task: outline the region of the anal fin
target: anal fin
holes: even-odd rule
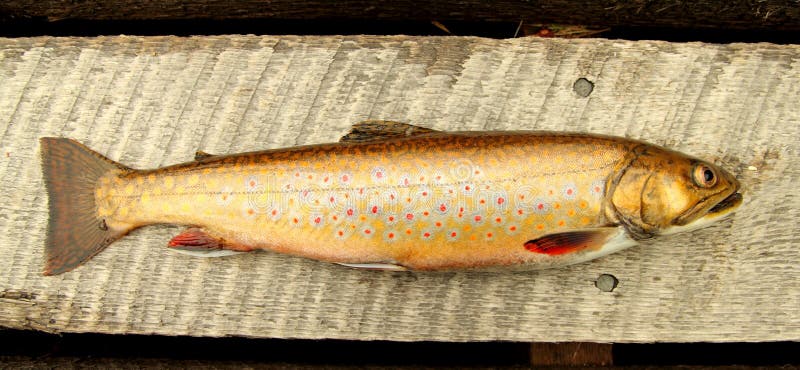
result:
[[[407,271],[408,269],[402,266],[394,264],[386,263],[336,263],[339,265],[352,268],[358,269],[371,270],[394,271]]]
[[[201,228],[190,227],[171,239],[168,244],[169,248],[177,252],[198,257],[219,257],[232,255],[253,250],[250,248],[228,243],[221,238],[216,237],[209,234]]]

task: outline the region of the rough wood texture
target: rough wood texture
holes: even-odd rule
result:
[[[536,366],[609,366],[613,364],[612,344],[608,343],[574,342],[566,342],[562,343],[533,343],[531,346],[531,365]]]
[[[683,1],[669,0],[647,1],[593,1],[559,0],[529,1],[509,0],[493,1],[465,0],[428,2],[372,0],[339,2],[319,1],[262,1],[233,2],[225,0],[170,0],[154,2],[143,0],[77,1],[63,0],[9,0],[0,5],[0,19],[46,18],[52,21],[71,19],[105,20],[227,18],[237,19],[256,18],[289,19],[412,20],[429,21],[433,20],[504,21],[516,22],[523,20],[536,23],[545,22],[602,26],[691,27],[712,27],[746,29],[771,29],[800,30],[800,8],[794,0],[753,1],[749,0],[726,1],[722,0]]]
[[[0,39],[0,184],[0,322],[2,326],[58,331],[276,337],[462,341],[485,340],[628,342],[673,341],[755,341],[800,340],[800,271],[798,177],[800,122],[800,46],[682,44],[585,40],[370,37],[234,37],[49,39]],[[628,250],[597,261],[563,269],[521,273],[387,273],[362,271],[264,252],[208,261],[175,254],[163,247],[178,227],[160,226],[144,228],[118,242],[78,270],[54,277],[40,276],[47,209],[39,165],[37,138],[45,135],[73,137],[112,158],[137,168],[152,167],[191,160],[196,150],[223,153],[335,141],[355,122],[368,118],[398,120],[442,130],[529,129],[590,131],[639,138],[714,160],[735,172],[745,187],[745,203],[735,217],[713,227]],[[602,272],[614,275],[620,283],[611,293],[598,290],[594,281]],[[581,97],[572,86],[581,77],[595,83],[590,96]]]

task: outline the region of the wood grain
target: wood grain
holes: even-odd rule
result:
[[[678,341],[757,341],[800,340],[800,271],[798,177],[800,122],[800,46],[575,40],[379,37],[270,37],[230,36],[193,38],[135,37],[0,39],[0,184],[0,326],[62,332],[153,333],[170,335],[471,341],[478,340],[629,342]],[[365,119],[392,119],[441,130],[528,129],[587,131],[640,138],[713,160],[734,172],[744,185],[745,202],[735,217],[710,228],[641,246],[593,262],[562,269],[521,273],[388,273],[361,271],[264,252],[212,260],[190,258],[167,251],[164,243],[180,229],[168,226],[147,227],[121,240],[76,271],[54,277],[41,276],[47,206],[39,164],[37,139],[42,136],[72,137],[124,164],[143,169],[191,160],[196,150],[223,153],[336,141],[355,122]],[[603,272],[615,276],[620,283],[612,292],[599,291],[594,282]],[[581,77],[595,84],[587,98],[577,94],[572,86]]]
[[[564,342],[562,343],[531,343],[531,365],[536,366],[563,366],[567,367],[590,366],[609,366],[613,365],[612,343],[572,342]]]
[[[496,1],[456,0],[427,2],[423,4],[413,1],[360,0],[343,2],[282,0],[234,2],[222,0],[167,0],[155,2],[144,0],[114,0],[81,2],[62,0],[6,0],[0,7],[0,19],[18,20],[46,18],[50,21],[72,20],[213,19],[345,19],[353,21],[397,20],[402,21],[492,21],[571,24],[594,26],[626,26],[700,28],[720,28],[752,30],[800,30],[800,8],[793,0],[745,1],[703,0],[684,2],[672,0],[638,1],[541,0],[535,1],[503,0]]]

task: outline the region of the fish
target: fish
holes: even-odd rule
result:
[[[153,224],[181,224],[187,228],[166,243],[167,249],[199,257],[219,257],[261,250],[283,253],[363,269],[392,271],[481,270],[531,270],[563,266],[591,260],[655,238],[705,227],[733,214],[743,201],[739,183],[732,174],[707,161],[638,140],[596,134],[534,131],[440,131],[398,122],[373,120],[355,124],[338,142],[226,155],[197,152],[193,161],[154,169],[133,169],[113,161],[72,139],[40,137],[42,171],[50,206],[45,247],[44,275],[55,275],[73,270],[134,229]]]

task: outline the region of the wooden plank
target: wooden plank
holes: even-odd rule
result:
[[[532,343],[531,348],[531,365],[536,366],[569,366],[573,367],[582,366],[611,366],[613,363],[612,344],[608,343],[574,342],[564,342],[562,343]]]
[[[800,46],[574,40],[382,37],[131,37],[0,39],[0,183],[4,192],[0,204],[0,326],[60,332],[153,333],[172,335],[463,341],[482,340],[626,342],[678,341],[757,341],[800,340],[800,260],[799,236],[800,202],[794,192],[799,173],[800,110],[795,107],[800,91]],[[594,262],[556,270],[518,273],[387,273],[360,271],[266,252],[205,261],[171,253],[163,245],[179,228],[158,225],[135,231],[74,272],[54,277],[41,277],[44,230],[48,214],[39,165],[37,139],[42,136],[74,137],[112,158],[141,169],[191,160],[195,150],[224,153],[336,141],[353,122],[368,118],[400,120],[441,130],[526,129],[587,131],[635,137],[715,160],[735,173],[744,185],[745,203],[735,217],[710,228],[630,249]],[[611,274],[619,281],[615,289],[598,289],[600,274]],[[591,93],[579,82],[582,77],[594,84]]]
[[[369,0],[340,2],[312,1],[289,1],[285,0],[234,2],[222,0],[172,0],[155,2],[143,0],[110,0],[99,2],[79,2],[60,0],[9,0],[0,5],[0,19],[17,20],[46,18],[51,21],[72,20],[87,20],[196,19],[200,18],[219,19],[323,19],[425,21],[491,21],[576,24],[594,26],[625,26],[703,28],[715,27],[754,30],[800,30],[800,9],[793,0],[774,0],[761,2],[710,0],[679,2],[671,0],[646,1],[619,1],[609,2],[565,0],[527,1],[505,0],[488,2],[475,0],[440,1],[427,3],[423,6],[414,1],[383,1]]]

